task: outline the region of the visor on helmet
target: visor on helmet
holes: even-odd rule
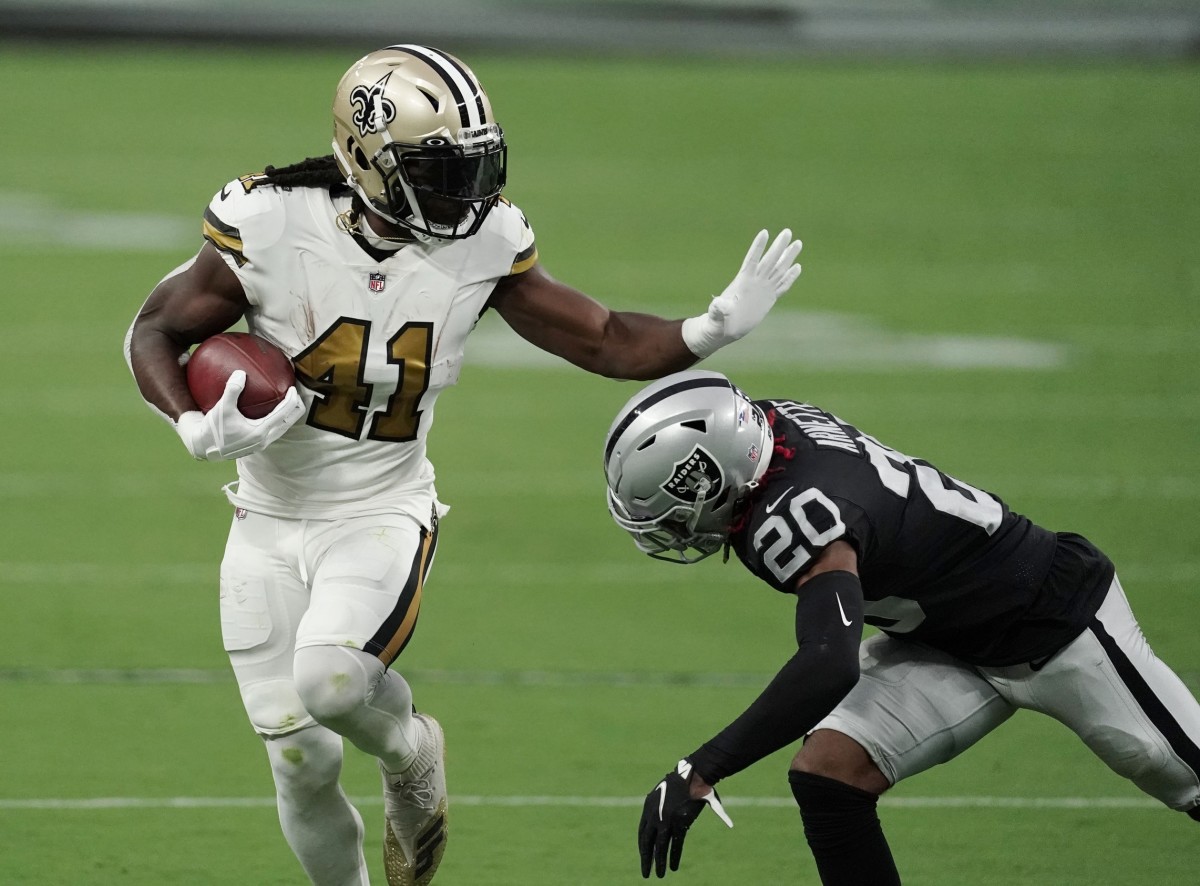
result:
[[[388,216],[420,232],[444,238],[469,237],[479,229],[488,211],[495,205],[506,182],[506,146],[502,140],[479,151],[468,152],[457,146],[412,148],[396,144],[387,145],[376,164],[385,181]]]

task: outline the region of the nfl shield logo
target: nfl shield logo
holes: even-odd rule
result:
[[[384,291],[386,284],[386,276],[382,273],[373,272],[369,274],[369,290],[373,292],[380,293]]]

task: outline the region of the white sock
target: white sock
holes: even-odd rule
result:
[[[342,738],[319,725],[288,735],[267,739],[265,743],[276,786],[278,815],[284,836],[314,886],[367,886],[369,879],[363,851],[363,822],[358,812],[349,801],[338,782],[342,757]]]

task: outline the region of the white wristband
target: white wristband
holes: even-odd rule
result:
[[[688,349],[700,359],[706,358],[727,343],[723,340],[720,326],[709,315],[704,315],[685,319],[682,324],[681,332],[683,340]]]
[[[207,460],[214,443],[210,429],[205,420],[204,414],[196,409],[181,414],[174,424],[176,430],[192,457],[198,460]]]

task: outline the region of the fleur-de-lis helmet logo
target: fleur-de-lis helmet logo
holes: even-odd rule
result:
[[[352,121],[358,129],[360,136],[381,132],[395,119],[396,109],[394,103],[383,95],[383,91],[391,75],[390,71],[368,89],[363,85],[356,86],[350,94],[349,99],[354,108]]]

